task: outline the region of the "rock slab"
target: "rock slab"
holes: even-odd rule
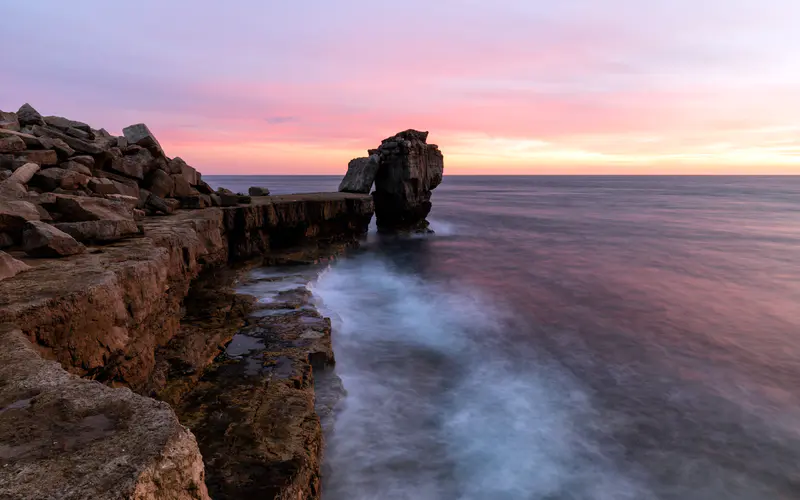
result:
[[[39,221],[31,221],[26,224],[23,234],[23,248],[26,253],[33,257],[51,258],[56,257],[62,257],[79,254],[85,252],[85,247],[68,234],[46,223]]]
[[[380,157],[377,155],[373,155],[365,158],[357,158],[350,161],[348,165],[348,170],[340,184],[338,190],[341,192],[347,192],[369,194],[376,177],[380,163]]]

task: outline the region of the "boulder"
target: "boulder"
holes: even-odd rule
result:
[[[348,165],[348,170],[340,184],[338,190],[341,192],[345,192],[369,194],[375,179],[380,163],[380,158],[377,154],[366,158],[357,158],[350,161]]]
[[[38,139],[42,147],[46,149],[51,149],[55,150],[60,160],[66,159],[75,154],[75,150],[70,147],[67,143],[60,139],[54,139],[43,137]]]
[[[38,221],[29,221],[25,226],[22,238],[23,249],[25,253],[33,257],[40,257],[45,258],[69,256],[81,253],[85,251],[85,247],[68,234],[46,223]]]
[[[436,146],[425,143],[428,133],[414,130],[407,130],[384,140],[378,150],[380,158],[379,166],[375,181],[375,190],[373,194],[377,223],[379,230],[427,230],[428,222],[425,220],[431,209],[431,192],[442,182],[443,172],[443,156]]]
[[[197,171],[192,167],[183,162],[180,166],[181,170],[181,174],[188,183],[193,186],[198,184],[200,181],[200,177]]]
[[[224,207],[228,207],[237,206],[239,203],[239,195],[231,193],[219,193],[218,195],[220,199],[220,206]]]
[[[35,205],[29,202],[20,200],[4,201],[0,201],[0,232],[9,234],[15,239],[20,236],[27,221],[41,221],[41,216]]]
[[[227,188],[221,187],[216,190],[217,194],[222,195],[235,195],[235,193]]]
[[[82,174],[86,175],[90,177],[92,176],[92,172],[90,168],[80,163],[73,161],[66,161],[68,162],[60,163],[59,167],[66,170],[78,172]]]
[[[103,178],[98,178],[94,177],[89,180],[88,184],[88,188],[92,191],[98,194],[102,195],[121,194],[117,186],[111,179]]]
[[[54,227],[68,234],[76,240],[80,242],[88,242],[105,243],[118,240],[136,235],[140,232],[135,220],[100,220],[98,221],[91,221],[60,223],[54,224]]]
[[[34,163],[26,163],[26,164],[14,171],[8,179],[14,182],[25,184],[29,183],[33,177],[41,168],[38,164]]]
[[[136,197],[120,194],[113,194],[105,196],[107,199],[115,201],[124,203],[129,206],[132,210],[137,208],[139,199],[138,198],[138,192]]]
[[[94,138],[91,127],[85,123],[72,120],[63,117],[53,116],[42,117],[46,125],[60,129],[68,133],[70,129],[73,129],[83,133],[83,136],[78,135],[74,136],[80,138],[89,140]]]
[[[209,185],[204,181],[200,180],[194,187],[202,194],[209,195],[213,194],[214,192],[210,185]]]
[[[271,194],[270,193],[269,189],[262,187],[250,187],[248,191],[249,195],[252,196],[268,196]]]
[[[56,165],[58,162],[58,157],[56,151],[52,150],[28,150],[24,151],[21,151],[14,153],[15,159],[21,160],[27,163],[28,162],[36,163],[40,165]]]
[[[129,182],[112,179],[112,182],[116,188],[119,194],[131,197],[137,197],[138,199],[140,189],[136,183],[128,181]]]
[[[111,169],[123,175],[140,180],[144,180],[145,174],[150,171],[153,160],[153,156],[148,150],[141,150],[133,155],[129,155],[121,156],[121,161],[117,162],[113,162],[110,166]]]
[[[138,208],[146,210],[155,213],[169,214],[173,212],[174,208],[161,198],[144,189],[143,188],[140,192]]]
[[[5,129],[20,132],[20,124],[17,117],[16,113],[10,112],[6,112],[0,111],[0,129]]]
[[[28,270],[31,267],[4,252],[0,251],[0,280],[1,280],[13,277],[21,272]]]
[[[184,166],[189,166],[179,157],[175,157],[167,162],[167,172],[171,174],[182,174]]]
[[[12,176],[13,171],[9,170],[0,170],[0,181],[3,181],[7,179]]]
[[[173,191],[172,192],[175,198],[188,197],[197,195],[200,193],[192,187],[190,183],[186,180],[185,176],[178,174],[174,174],[170,176],[174,183]]]
[[[10,137],[12,136],[17,137],[23,140],[25,144],[27,149],[40,149],[44,147],[41,142],[41,138],[39,138],[33,135],[11,130],[4,129],[0,129],[0,138]],[[51,148],[44,148],[47,149],[53,149]]]
[[[61,185],[62,183],[68,176],[68,171],[61,168],[50,168],[36,172],[30,181],[30,185],[34,187],[39,188],[45,191],[52,191],[58,188],[69,189]],[[68,178],[65,182],[66,185],[70,185],[70,181]],[[88,179],[86,181],[88,184]]]
[[[124,136],[130,144],[135,144],[156,152],[162,156],[164,155],[163,150],[155,137],[144,123],[139,123],[127,127],[123,129],[123,134]]]
[[[61,139],[63,141],[77,152],[92,155],[97,155],[103,152],[103,148],[92,142],[87,141],[70,136],[58,129],[36,125],[32,129],[33,135],[40,137],[47,137],[53,139]]]
[[[25,185],[15,181],[6,180],[0,183],[0,198],[12,199],[17,198],[25,198],[35,193],[29,193]]]
[[[197,194],[188,196],[181,196],[176,198],[180,203],[180,207],[186,209],[201,209],[210,207],[212,205],[210,196],[201,194]]]
[[[74,156],[70,158],[70,161],[76,162],[84,165],[91,169],[95,167],[95,161],[93,157],[86,155],[81,156]]]
[[[148,175],[147,182],[148,189],[157,196],[164,198],[171,195],[175,186],[175,182],[171,176],[163,170],[155,169]]]
[[[129,145],[128,140],[123,136],[119,136],[121,137],[116,137],[116,146],[124,150]]]
[[[0,153],[12,153],[19,152],[25,150],[26,146],[25,142],[21,138],[16,136],[11,135],[9,136],[0,138]]]
[[[77,222],[103,220],[132,220],[133,216],[132,207],[126,202],[94,197],[85,197],[63,196],[57,196],[56,203],[57,209],[62,215],[62,222]]]
[[[21,106],[17,112],[17,118],[21,126],[36,125],[45,125],[41,115],[30,105],[31,104],[26,103]]]

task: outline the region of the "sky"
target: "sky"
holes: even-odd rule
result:
[[[427,131],[445,155],[445,174],[800,174],[800,0],[421,0],[333,0],[273,1],[139,0],[135,2],[38,0],[0,2],[5,48],[0,54],[0,110],[13,111],[28,101],[43,114],[66,116],[118,134],[128,124],[146,122],[170,156],[180,156],[206,174],[342,174],[351,158],[363,156],[385,138],[409,127]]]

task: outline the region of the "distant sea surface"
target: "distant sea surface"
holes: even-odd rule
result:
[[[337,369],[347,393],[327,434],[324,499],[448,499],[759,500],[800,498],[800,177],[447,177],[433,195],[432,226],[436,236],[387,240],[370,233],[364,247],[334,264],[312,287],[322,309],[333,318]],[[251,185],[267,186],[275,193],[336,190],[340,177],[208,177],[210,184],[244,192]]]

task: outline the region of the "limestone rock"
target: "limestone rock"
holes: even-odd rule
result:
[[[0,153],[10,153],[19,152],[25,150],[26,146],[25,142],[19,137],[11,135],[11,136],[4,137],[0,138]]]
[[[34,163],[26,163],[26,164],[14,171],[8,179],[11,181],[17,182],[23,184],[27,184],[40,169],[41,168],[38,164]]]
[[[19,273],[29,269],[31,267],[4,252],[0,251],[0,280],[1,280],[13,277]]]
[[[67,222],[99,221],[100,220],[133,220],[133,208],[124,202],[101,198],[91,197],[57,196],[56,205],[58,210],[63,216],[62,221]]]
[[[380,158],[377,154],[366,158],[357,158],[350,161],[347,172],[340,184],[338,190],[341,192],[348,192],[369,194],[375,179],[380,163]]]
[[[269,189],[262,187],[250,187],[248,191],[249,195],[252,196],[269,196],[270,192]]]
[[[12,130],[18,132],[20,131],[20,124],[17,117],[16,113],[10,112],[6,112],[0,111],[0,128],[3,129]]]
[[[14,153],[15,158],[28,162],[32,162],[41,165],[56,165],[58,162],[58,157],[56,151],[52,150],[28,150],[24,151],[21,151]]]
[[[17,116],[20,126],[37,125],[45,125],[41,115],[30,105],[30,104],[26,103],[21,106],[17,112]]]
[[[169,174],[160,169],[155,169],[148,175],[147,184],[149,190],[154,194],[162,198],[170,196],[173,192],[175,182]]]
[[[156,152],[162,156],[164,155],[163,150],[155,137],[144,123],[139,123],[127,127],[123,129],[123,134],[129,143],[141,146]]]
[[[384,140],[379,148],[380,163],[375,180],[375,191],[373,195],[378,227],[382,230],[426,230],[429,223],[425,220],[431,209],[431,191],[441,183],[443,174],[443,156],[437,146],[426,144],[427,132],[408,130]]]
[[[66,144],[77,152],[92,155],[97,155],[103,152],[103,148],[94,143],[70,136],[58,129],[36,125],[32,129],[33,135],[40,137],[45,137],[53,139],[62,139]]]
[[[71,128],[83,133],[82,135],[76,135],[75,137],[88,140],[93,139],[94,135],[90,126],[84,123],[57,116],[45,116],[43,119],[46,125],[60,129],[68,133]]]
[[[30,256],[46,258],[69,256],[85,252],[85,247],[68,234],[46,223],[38,221],[31,221],[26,223],[22,238],[24,252]]]
[[[209,195],[205,195],[197,193],[197,194],[186,196],[176,196],[176,198],[180,203],[180,207],[186,209],[199,209],[206,208],[211,206],[211,199]]]
[[[34,204],[26,201],[18,200],[6,201],[0,200],[0,233],[5,233],[9,234],[16,239],[21,235],[26,222],[31,221],[41,221],[41,215]]]
[[[102,243],[115,241],[138,234],[139,232],[138,226],[134,220],[99,220],[95,221],[73,222],[54,224],[54,227],[70,235],[76,240],[80,242],[97,242]]]

